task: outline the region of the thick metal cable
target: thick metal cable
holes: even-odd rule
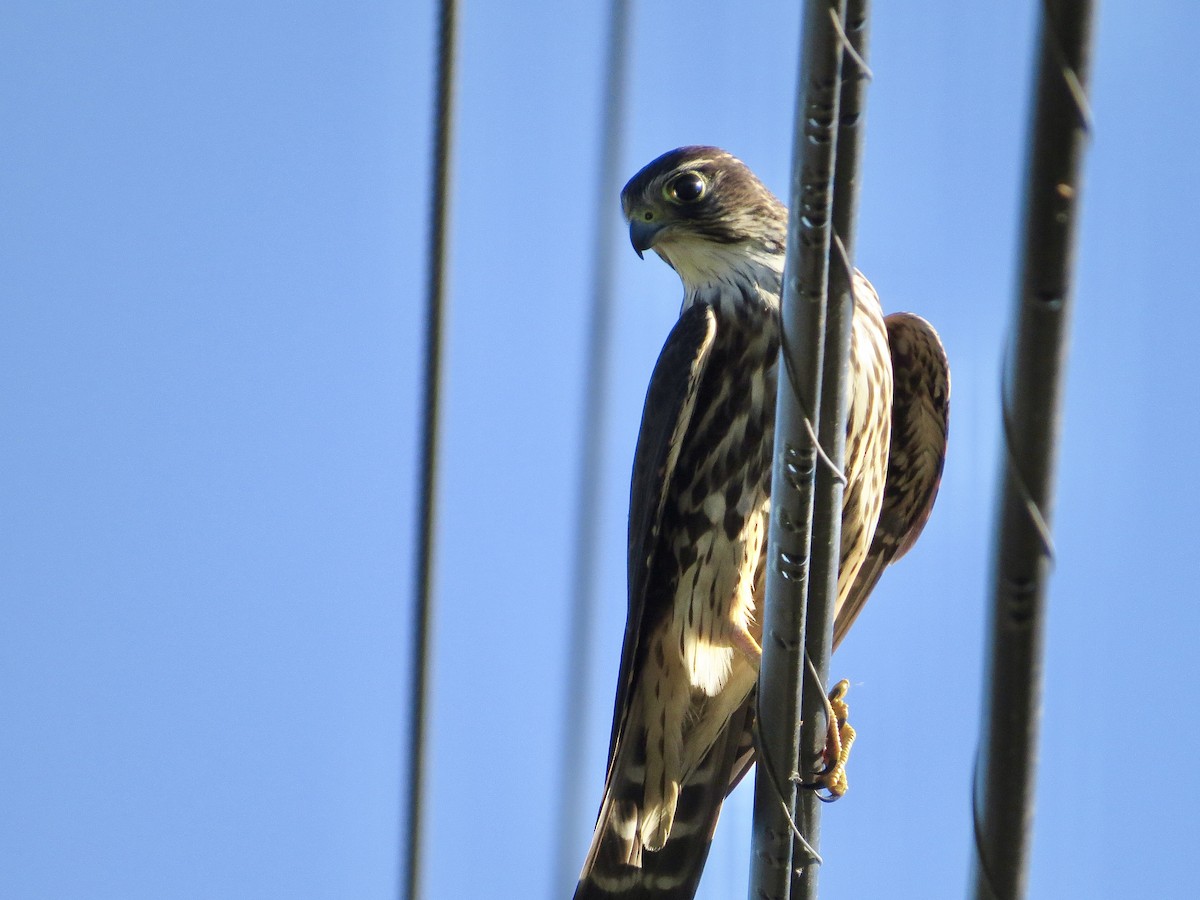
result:
[[[781,312],[782,364],[778,390],[761,677],[759,681],[759,746],[762,757],[756,778],[750,899],[773,900],[815,895],[819,844],[819,814],[815,797],[797,802],[797,785],[824,744],[815,734],[824,723],[823,685],[828,669],[837,579],[848,362],[853,302],[848,258],[830,273],[835,221],[847,238],[852,229],[861,105],[861,41],[847,37],[849,30],[863,34],[863,9],[856,4],[851,28],[845,27],[845,0],[810,0],[805,5],[794,139],[787,254]],[[840,81],[844,64],[853,80],[844,97]],[[807,652],[818,678],[804,679]],[[844,101],[850,106],[846,122],[839,112]],[[779,775],[785,782],[785,797],[779,797]],[[837,184],[845,196],[836,208]],[[844,170],[835,186],[835,168]],[[850,147],[840,150],[843,133]],[[793,835],[793,821],[802,834]]]
[[[1026,894],[1031,838],[1042,680],[1046,585],[1053,561],[1050,529],[1062,389],[1082,162],[1091,119],[1086,100],[1093,4],[1088,0],[1046,0],[1040,29],[1036,89],[1028,163],[1017,320],[1006,361],[1002,389],[1004,476],[998,518],[985,720],[973,796],[976,855],[973,878],[976,897],[982,900],[1014,900]]]
[[[620,157],[626,93],[625,82],[629,24],[629,0],[611,0],[609,12],[604,94],[602,98],[600,172],[596,187],[590,311],[582,427],[582,449],[578,474],[574,556],[572,566],[573,598],[570,611],[566,681],[565,685],[556,861],[552,897],[568,895],[582,861],[577,839],[579,822],[586,820],[578,763],[583,756],[588,707],[587,679],[591,661],[591,637],[595,605],[595,572],[603,446],[605,437],[604,418],[608,390],[615,258],[613,219],[620,187]]]
[[[412,900],[420,897],[425,720],[426,712],[437,467],[444,280],[450,156],[456,13],[456,0],[441,0],[439,17],[432,184],[430,197],[424,374],[424,401],[421,445],[418,549],[414,577],[414,600],[411,645],[409,744],[407,784],[406,858],[401,897]]]
[[[858,196],[866,86],[870,75],[865,65],[867,0],[845,0],[841,19],[829,8],[830,26],[837,34],[842,58],[837,117],[836,159],[833,182],[832,213],[833,232],[827,269],[829,281],[819,424],[820,445],[838,468],[818,467],[815,477],[811,576],[805,623],[805,651],[817,675],[805,683],[801,692],[800,775],[807,781],[819,766],[827,738],[826,696],[838,586],[844,478],[838,478],[844,468],[849,392],[849,361],[854,308],[852,251]],[[791,900],[816,900],[821,859],[806,860],[799,842],[793,844]],[[816,790],[802,790],[797,796],[797,822],[808,844],[820,849],[821,802]]]

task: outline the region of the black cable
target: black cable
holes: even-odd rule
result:
[[[407,816],[406,829],[406,864],[401,896],[407,900],[419,899],[424,765],[424,744],[429,654],[429,643],[436,488],[445,261],[456,12],[456,0],[441,0],[439,17],[432,185],[430,200],[424,381],[424,402],[421,443],[418,552],[415,568],[411,655]]]
[[[839,544],[842,454],[845,430],[843,404],[833,401],[844,394],[849,347],[850,293],[834,298],[831,290],[843,276],[829,265],[834,225],[849,234],[855,195],[845,184],[854,182],[857,148],[840,153],[843,138],[854,142],[861,127],[857,117],[847,133],[840,119],[842,63],[853,44],[842,21],[847,0],[809,0],[804,5],[789,205],[787,257],[779,327],[787,376],[779,382],[760,679],[759,745],[762,756],[756,781],[750,895],[765,900],[785,900],[790,896],[815,896],[819,856],[819,805],[809,790],[797,799],[796,778],[803,775],[801,743],[813,743],[811,731],[825,717],[800,713],[823,697],[818,683],[801,686],[807,653],[817,670],[819,683],[827,674],[837,577],[837,558],[834,550]],[[768,776],[771,771],[786,774],[783,796]],[[860,76],[856,58],[845,63],[857,88]],[[838,169],[842,169],[842,204],[835,208]],[[859,96],[849,98],[857,116]],[[807,729],[798,743],[802,718]]]
[[[1006,354],[1001,400],[1004,449],[1004,474],[996,530],[985,714],[972,801],[975,835],[974,896],[983,900],[1015,900],[1026,894],[1043,671],[1046,587],[1054,556],[1050,530],[1065,358],[1072,297],[1072,276],[1082,165],[1091,120],[1087,94],[1093,8],[1090,0],[1043,0],[1025,193],[1020,282],[1016,320]]]
[[[577,824],[584,815],[578,761],[582,759],[587,719],[587,678],[591,662],[590,642],[595,604],[595,569],[605,409],[608,389],[615,254],[612,223],[620,184],[620,152],[625,103],[625,80],[629,16],[629,0],[611,0],[609,17],[604,96],[602,101],[601,144],[595,211],[591,306],[588,337],[580,462],[572,580],[574,591],[570,613],[558,819],[556,865],[552,896],[568,894],[582,860],[576,849]]]
[[[819,445],[838,465],[837,475],[844,466],[850,387],[849,369],[852,327],[855,306],[853,264],[854,222],[857,211],[865,114],[865,95],[870,73],[866,66],[868,0],[845,0],[839,12],[831,3],[827,13],[842,56],[840,76],[832,202],[830,209],[832,231],[826,263],[828,290],[818,431]],[[825,724],[831,724],[826,696],[839,580],[843,486],[826,466],[815,472],[809,594],[805,614],[805,652],[815,676],[801,691],[800,761],[804,778],[819,764],[827,738]],[[802,863],[802,847],[793,844],[791,900],[817,900],[821,861]],[[811,789],[797,793],[796,820],[809,844],[820,847],[821,794]]]

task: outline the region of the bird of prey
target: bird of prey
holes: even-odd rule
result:
[[[603,800],[575,900],[686,900],[695,894],[722,801],[753,762],[753,694],[758,675],[780,327],[778,320],[786,235],[786,210],[741,161],[720,149],[700,146],[671,150],[642,169],[626,185],[620,197],[635,251],[653,250],[677,272],[684,285],[683,309],[659,356],[648,389],[633,466],[628,535],[628,607]],[[834,644],[841,641],[885,567],[907,552],[923,528],[936,497],[944,458],[948,421],[949,372],[944,350],[934,329],[916,314],[883,315],[873,286],[856,272],[840,564]]]

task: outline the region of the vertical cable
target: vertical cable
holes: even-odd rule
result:
[[[787,255],[781,313],[782,357],[774,457],[762,669],[759,685],[759,752],[750,897],[754,900],[813,900],[817,895],[820,825],[819,804],[815,793],[795,789],[802,773],[814,771],[824,744],[824,687],[828,671],[838,579],[851,328],[854,307],[852,253],[865,88],[866,0],[810,0],[805,7],[794,141]]]
[[[844,479],[839,478],[844,464],[849,398],[849,367],[852,323],[854,314],[853,269],[854,221],[857,209],[866,86],[870,77],[865,65],[868,0],[845,0],[841,19],[829,10],[831,24],[840,39],[842,60],[837,117],[836,156],[831,207],[832,235],[828,268],[829,285],[818,436],[820,445],[837,467],[819,466],[815,475],[811,576],[805,623],[805,650],[817,677],[804,683],[801,693],[801,719],[800,760],[803,774],[817,768],[826,742],[825,707],[839,576]],[[809,860],[804,857],[805,847],[793,840],[791,900],[817,900],[820,857]],[[808,846],[819,851],[821,803],[816,791],[806,790],[798,794],[796,821]]]
[[[988,680],[980,763],[974,788],[976,858],[974,866],[975,897],[981,900],[1013,900],[1026,894],[1042,682],[1046,586],[1053,559],[1050,526],[1065,357],[1072,292],[1072,274],[1083,155],[1091,123],[1087,95],[1092,7],[1090,0],[1045,0],[1040,30],[1036,85],[1027,172],[1019,294],[1002,389],[1004,464],[1001,500],[997,515]]]
[[[446,244],[456,12],[456,0],[441,0],[439,18],[432,185],[430,200],[424,376],[424,401],[420,463],[419,542],[415,571],[411,654],[407,816],[406,829],[407,842],[405,872],[401,897],[412,900],[420,897],[422,810],[424,783],[424,747],[427,689],[437,466],[440,380]]]
[[[582,449],[578,473],[574,555],[572,563],[573,596],[570,613],[559,792],[556,865],[551,896],[568,895],[582,859],[577,847],[577,823],[585,820],[578,764],[583,755],[587,710],[587,678],[591,662],[590,643],[595,603],[595,570],[602,455],[605,434],[604,421],[609,373],[615,255],[612,221],[620,186],[620,153],[625,104],[625,80],[629,22],[629,0],[610,0],[604,94],[602,98],[600,172],[596,188],[590,312],[582,426]]]
[[[843,48],[833,22],[841,22],[843,3],[836,0],[808,0],[804,7],[794,129],[786,259],[780,318],[782,343],[772,475],[762,659],[758,690],[758,769],[756,777],[750,897],[754,900],[788,900],[795,867],[807,870],[820,859],[813,844],[820,819],[797,823],[797,785],[801,770],[801,701],[820,686],[805,681],[806,620],[822,593],[829,594],[827,566],[814,559],[813,549],[836,540],[840,516],[816,516],[817,474],[821,452],[816,442],[823,420],[838,413],[821,405],[825,373],[839,377],[850,346],[829,348],[827,340],[834,185]],[[817,524],[833,533],[815,534]],[[835,358],[827,364],[824,356],[831,350]],[[837,554],[832,554],[835,586]],[[825,601],[832,605],[837,586]]]

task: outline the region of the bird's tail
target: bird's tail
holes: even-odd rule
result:
[[[644,848],[639,835],[645,766],[643,742],[635,740],[617,748],[606,782],[604,796],[589,851],[574,896],[574,900],[692,900],[709,851],[721,804],[736,774],[744,774],[752,748],[749,729],[752,697],[734,714],[708,753],[681,784],[674,819],[664,847],[656,852]]]

